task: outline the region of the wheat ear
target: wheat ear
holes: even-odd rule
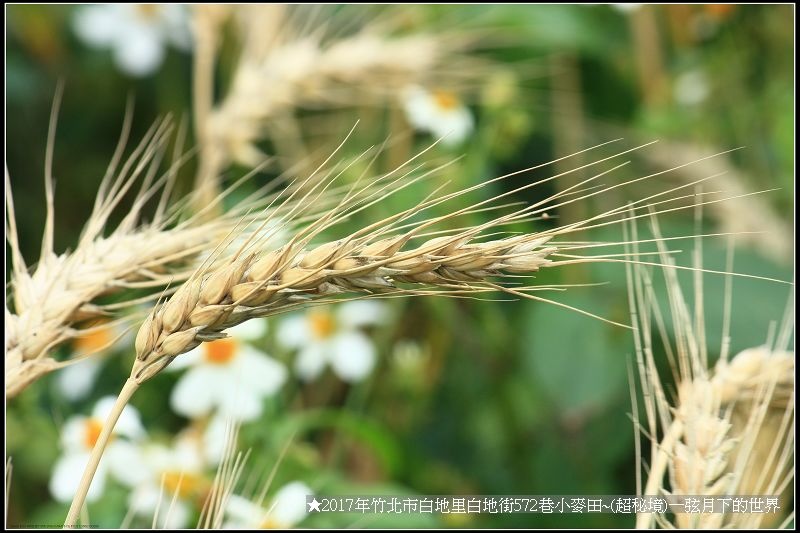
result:
[[[463,53],[466,43],[439,35],[423,34],[392,36],[382,24],[369,24],[349,36],[330,36],[331,19],[320,16],[317,24],[309,28],[307,19],[293,16],[292,8],[278,5],[265,6],[239,6],[233,14],[241,29],[242,41],[241,53],[230,86],[217,105],[211,108],[208,94],[213,83],[210,69],[204,67],[213,61],[212,51],[203,43],[204,55],[197,57],[195,85],[202,100],[195,105],[202,111],[197,133],[201,147],[200,162],[195,187],[205,191],[203,198],[212,198],[220,172],[233,161],[253,166],[265,159],[256,144],[279,118],[292,117],[296,109],[304,107],[335,108],[344,104],[362,104],[365,98],[385,98],[395,93],[398,86],[419,83],[431,76],[464,77],[466,72],[475,80],[483,71]],[[221,14],[200,6],[196,17],[203,31],[197,38],[210,42],[218,42]]]
[[[664,319],[654,295],[652,276],[643,268],[628,268],[632,312],[636,329],[637,361],[648,425],[647,433],[652,442],[650,465],[646,486],[639,493],[648,496],[668,494],[702,496],[782,494],[793,477],[792,463],[794,396],[794,354],[785,351],[790,329],[788,319],[777,348],[763,347],[744,351],[727,361],[727,339],[722,348],[722,356],[714,368],[708,368],[706,353],[701,284],[696,281],[695,314],[690,311],[671,265],[672,259],[662,254],[676,341],[674,348],[664,339],[678,384],[677,398],[671,402],[665,393],[654,358],[651,319],[655,319],[661,337],[665,337]],[[758,527],[764,519],[763,513],[705,514],[677,513],[673,524],[661,515],[639,513],[636,522],[638,529],[654,526],[687,528]],[[653,220],[654,232],[659,237],[657,221]],[[668,489],[663,478],[668,475],[670,484]]]

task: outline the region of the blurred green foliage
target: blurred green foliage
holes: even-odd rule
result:
[[[375,332],[381,362],[368,380],[350,387],[330,375],[311,387],[295,380],[270,402],[262,420],[242,427],[242,447],[251,447],[254,468],[272,468],[290,437],[294,443],[278,469],[276,484],[300,478],[323,494],[634,494],[635,488],[634,438],[627,370],[634,352],[629,331],[544,302],[432,299],[392,300],[396,322]],[[787,223],[794,208],[793,7],[788,5],[684,6],[659,5],[625,13],[604,5],[409,6],[415,24],[432,31],[479,31],[491,43],[477,52],[499,68],[467,97],[479,129],[458,149],[435,148],[430,156],[447,160],[463,153],[465,157],[441,171],[441,179],[463,187],[617,137],[626,137],[625,146],[660,138],[719,151],[745,145],[729,157],[753,190],[780,187],[768,195],[768,203]],[[42,175],[48,117],[57,82],[66,83],[55,143],[57,251],[74,246],[118,136],[127,97],[135,97],[133,140],[158,116],[169,112],[180,118],[191,110],[191,56],[171,51],[158,73],[135,80],[116,70],[108,52],[85,47],[69,29],[74,6],[14,5],[7,7],[7,158],[23,254],[34,262],[44,219]],[[66,507],[52,503],[46,486],[57,451],[58,427],[71,414],[88,412],[95,398],[118,391],[131,360],[130,353],[114,357],[102,372],[90,400],[71,405],[58,398],[49,376],[7,405],[7,452],[14,460],[9,523],[61,523]],[[535,515],[452,517],[326,515],[309,518],[304,527],[631,527],[631,516],[561,516]],[[603,284],[537,294],[618,322],[629,321],[623,265],[603,263],[540,272],[536,282]],[[736,279],[731,330],[734,351],[765,342],[770,322],[781,319],[787,295],[786,287],[763,281]],[[170,435],[182,427],[184,420],[168,411],[169,392],[177,377],[167,373],[150,382],[133,400],[152,435]],[[365,121],[346,150],[353,154],[384,139],[394,126],[389,112],[353,109],[336,123],[346,132],[358,117]],[[724,276],[703,275],[710,353],[721,344]],[[736,249],[735,271],[790,280],[792,266],[748,249]],[[118,526],[126,509],[125,491],[114,487],[92,511],[92,521],[108,527]],[[352,227],[407,207],[432,190],[407,190],[351,221]],[[489,198],[554,172],[551,166],[488,187],[477,194]],[[688,72],[703,83],[704,98],[687,103],[677,100],[676,83]],[[690,213],[671,213],[661,220],[665,236],[692,234]],[[724,271],[726,240],[705,240],[705,267]],[[512,199],[535,203],[560,189],[552,183],[513,195]],[[582,204],[584,214],[619,205],[627,197],[611,196]],[[633,153],[633,166],[610,180],[644,173],[653,164]],[[413,359],[395,357],[392,347],[413,340],[421,349]],[[621,241],[621,228],[612,225],[591,236],[598,240]],[[692,241],[679,241],[678,263],[690,266]],[[418,134],[406,156],[428,145],[430,139]],[[719,222],[708,216],[703,231],[712,232]],[[194,168],[190,161],[184,171],[187,188]],[[269,353],[292,361],[267,341]],[[255,178],[253,188],[273,176],[266,173]],[[576,213],[558,210],[551,214],[568,219]],[[532,231],[536,226],[521,223],[515,230]],[[223,77],[234,67],[222,62]],[[326,141],[332,149],[339,137]]]

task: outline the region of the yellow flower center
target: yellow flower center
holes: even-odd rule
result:
[[[201,496],[207,488],[208,482],[204,477],[198,474],[172,470],[163,472],[162,478],[165,489],[171,494],[175,494],[182,499],[187,499]]]
[[[283,529],[286,527],[274,518],[269,516],[259,525],[259,529]]]
[[[441,90],[436,90],[433,94],[434,101],[439,108],[448,111],[458,108],[461,104],[459,99],[453,92]]]
[[[313,310],[308,312],[308,317],[312,334],[316,338],[321,340],[330,337],[335,330],[335,322],[332,315],[326,311],[318,310]]]
[[[90,328],[93,330],[75,339],[74,344],[75,351],[84,354],[97,352],[109,346],[114,339],[114,332],[112,327],[105,326],[103,322],[99,322]]]
[[[92,417],[91,419],[87,420],[84,429],[84,444],[87,449],[93,449],[102,431],[103,425],[101,421]]]
[[[205,343],[204,342],[203,349],[204,357],[207,362],[215,364],[227,364],[234,359],[237,353],[238,343],[234,338],[227,338]]]

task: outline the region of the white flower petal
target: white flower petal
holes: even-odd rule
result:
[[[162,31],[167,37],[173,45],[182,50],[190,50],[192,46],[192,36],[189,26],[188,7],[184,5],[174,4],[160,4],[160,19],[162,27]]]
[[[343,303],[339,305],[336,312],[339,323],[348,328],[355,328],[375,324],[379,324],[385,322],[387,318],[387,310],[386,305],[381,302],[366,300],[358,300]]]
[[[142,516],[152,516],[158,510],[157,528],[175,529],[185,528],[189,525],[190,511],[186,504],[176,499],[173,505],[173,499],[168,492],[161,490],[160,481],[139,486],[129,497],[129,505],[135,514]]]
[[[235,424],[235,421],[219,416],[214,416],[208,425],[203,435],[204,448],[206,459],[211,466],[216,465],[220,463],[224,455],[229,433],[229,425]]]
[[[220,373],[216,369],[203,365],[191,369],[181,377],[172,392],[170,399],[170,405],[176,413],[192,418],[196,418],[208,414],[217,400],[219,391],[218,381]]]
[[[50,480],[49,487],[51,493],[55,499],[61,502],[71,502],[77,490],[79,483],[89,459],[89,451],[79,453],[70,453],[63,456],[56,463]],[[101,460],[87,495],[87,501],[96,501],[101,495],[105,485],[106,467],[106,461]]]
[[[161,472],[169,470],[172,466],[173,456],[172,450],[163,444],[148,442],[142,446],[140,451],[142,460],[141,466],[143,471],[145,471],[152,482],[157,482]]]
[[[419,87],[412,87],[406,91],[404,102],[406,114],[410,124],[420,131],[428,131],[441,140],[442,144],[449,145],[456,145],[462,142],[473,129],[474,125],[473,118],[469,109],[459,103],[455,97],[450,98],[446,93],[437,97],[437,94],[430,93]],[[443,102],[441,96],[446,96],[446,102]]]
[[[264,510],[249,500],[239,495],[231,494],[224,510],[226,516],[233,518],[236,524],[242,524],[242,527],[249,528],[255,527],[260,523]]]
[[[73,29],[80,39],[92,46],[98,47],[107,46],[115,40],[124,21],[120,16],[120,11],[117,6],[109,5],[90,5],[77,8],[72,23]]]
[[[87,425],[89,418],[82,416],[75,416],[67,420],[61,430],[61,445],[67,451],[87,451],[86,439]]]
[[[219,414],[224,417],[243,422],[256,419],[261,413],[263,408],[262,403],[262,393],[241,385],[241,381],[227,380],[217,385],[221,390],[219,397]]]
[[[313,336],[308,320],[304,314],[296,314],[287,317],[279,322],[276,332],[276,341],[281,345],[287,348],[294,349],[305,346],[310,343]]]
[[[128,31],[126,35],[116,41],[113,53],[115,60],[121,69],[130,75],[141,77],[153,73],[162,63],[165,53],[163,44],[154,29],[148,26],[140,25]]]
[[[237,370],[244,384],[250,388],[259,392],[265,396],[270,396],[276,393],[286,381],[288,372],[282,363],[255,349],[248,346],[243,346],[240,353]]]
[[[126,405],[123,410],[114,428],[114,434],[126,436],[130,438],[140,438],[144,436],[145,432],[138,411],[130,405]],[[97,401],[91,417],[104,423],[113,408],[117,398],[113,396],[107,396]]]
[[[302,379],[308,381],[314,379],[320,375],[325,367],[326,361],[325,349],[326,343],[315,342],[302,349],[295,360],[295,373]]]
[[[298,481],[294,481],[284,486],[278,491],[273,499],[273,506],[268,516],[273,521],[282,527],[288,528],[294,526],[305,518],[307,514],[306,496],[314,493],[306,484]]]
[[[260,338],[267,332],[267,320],[262,318],[254,318],[246,321],[227,330],[227,333],[232,337],[239,339],[254,341]]]
[[[158,485],[148,483],[138,487],[129,495],[129,505],[135,514],[140,515],[151,515],[159,506],[162,499],[162,495]]]
[[[56,373],[56,385],[61,395],[69,401],[74,402],[83,399],[90,393],[98,375],[102,367],[102,358],[95,356],[78,361],[63,368],[60,372]]]
[[[431,132],[437,137],[441,138],[441,143],[450,146],[454,146],[462,143],[473,129],[473,119],[471,113],[465,108],[461,107],[442,114],[441,112],[431,127]]]
[[[434,109],[434,107],[431,96],[423,89],[419,87],[412,87],[407,90],[404,99],[404,108],[409,122],[414,128],[422,130],[429,130]]]
[[[349,382],[360,381],[370,373],[375,363],[375,349],[369,339],[359,332],[352,331],[338,334],[332,341],[330,360],[332,366],[337,375],[343,380]]]
[[[157,527],[161,529],[184,529],[189,525],[190,511],[187,504],[178,499],[174,499],[171,497],[165,497],[160,509],[157,523]]]
[[[610,5],[611,7],[621,12],[626,13],[631,13],[641,8],[645,4],[633,3],[615,3]]]
[[[178,356],[165,368],[169,371],[176,371],[191,367],[203,362],[204,358],[203,351],[203,343],[185,353]]]
[[[151,475],[147,468],[141,468],[144,462],[144,458],[140,448],[129,442],[121,440],[115,440],[109,443],[104,454],[104,459],[108,464],[108,470],[115,479],[128,486],[135,486],[147,480]]]

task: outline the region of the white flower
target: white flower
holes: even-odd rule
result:
[[[675,100],[679,103],[686,106],[690,106],[699,104],[706,100],[710,91],[708,81],[706,76],[702,71],[694,70],[679,75],[675,82],[674,91]]]
[[[264,319],[252,319],[228,330],[229,338],[204,343],[176,359],[168,368],[177,369],[191,367],[179,380],[171,395],[171,406],[176,413],[192,418],[208,415],[216,406],[223,417],[239,421],[253,420],[262,413],[262,399],[276,393],[286,380],[287,371],[281,363],[249,345],[244,341],[257,339],[264,334],[266,326]]]
[[[326,308],[314,308],[301,315],[290,316],[279,323],[276,340],[287,348],[300,350],[295,365],[296,372],[303,380],[311,380],[320,375],[328,362],[336,374],[345,381],[352,382],[360,381],[370,373],[375,363],[375,349],[369,338],[357,329],[362,326],[381,323],[385,318],[385,307],[377,302],[360,300],[339,304],[334,315]]]
[[[614,3],[609,5],[616,10],[625,13],[631,13],[641,8],[645,4],[633,3]]]
[[[64,453],[56,462],[49,485],[51,493],[58,501],[65,502],[72,501],[94,445],[99,437],[104,423],[117,398],[109,396],[98,401],[90,417],[80,416],[71,417],[64,425],[61,434],[61,445]],[[140,439],[145,434],[137,411],[132,406],[126,406],[119,418],[92,482],[87,497],[87,501],[95,501],[103,492],[107,475],[110,474],[122,483],[131,486],[139,482],[140,474],[137,466],[140,461],[138,449],[132,441]],[[118,437],[128,437],[129,441]]]
[[[141,451],[142,460],[139,466],[142,473],[142,480],[132,492],[129,498],[129,505],[136,514],[149,516],[157,513],[157,526],[163,528],[186,528],[189,524],[192,502],[199,508],[208,494],[212,484],[204,471],[209,467],[219,464],[225,444],[225,423],[220,419],[214,418],[203,433],[193,427],[183,431],[176,438],[172,447],[151,443],[142,446]]]
[[[411,125],[418,130],[429,132],[437,138],[441,138],[441,143],[449,145],[459,145],[473,129],[474,125],[471,113],[462,103],[456,95],[448,91],[438,90],[431,93],[420,87],[415,86],[407,89],[404,100],[404,104],[406,115]]]
[[[191,44],[191,38],[185,6],[174,4],[96,4],[77,7],[73,21],[73,27],[77,35],[90,46],[101,48],[110,48],[115,61],[121,70],[133,76],[143,76],[153,73],[161,64],[165,54],[165,45],[170,44],[187,51]]]
[[[93,325],[87,333],[76,337],[72,344],[73,352],[73,357],[82,358],[56,373],[55,383],[58,390],[65,399],[75,402],[84,398],[90,393],[104,362],[104,353],[120,343],[133,338],[123,325],[107,321]]]
[[[282,487],[272,499],[270,504],[265,508],[241,496],[231,495],[225,509],[225,514],[231,518],[223,526],[229,529],[285,529],[293,527],[303,520],[307,514],[306,497],[314,493],[305,483],[294,481]]]

